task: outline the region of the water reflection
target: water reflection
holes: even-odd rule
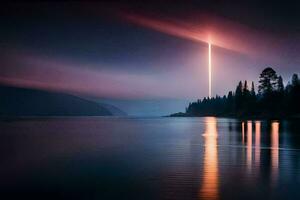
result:
[[[246,123],[242,122],[242,144],[246,143],[245,142],[245,124]]]
[[[257,169],[260,165],[260,161],[261,149],[261,123],[260,121],[256,121],[255,124],[255,165]]]
[[[253,138],[252,123],[253,125],[252,121],[248,121],[246,122],[242,122],[242,143],[246,145],[246,164],[249,175],[251,175],[252,171],[253,153],[253,144],[254,146],[254,161],[256,170],[255,173],[258,173],[261,166],[261,131],[261,122],[259,121],[255,121],[255,141],[254,145],[252,139]],[[271,125],[270,136],[271,142],[270,147],[271,171],[270,169],[271,177],[271,184],[274,186],[278,180],[279,166],[279,122],[275,121],[270,124]]]
[[[174,200],[189,199],[256,199],[260,200],[271,199],[300,199],[300,149],[299,120],[291,121],[247,121],[242,122],[238,119],[196,118],[156,118],[152,119],[128,118],[92,118],[75,118],[65,119],[61,118],[24,120],[13,122],[0,122],[1,131],[0,150],[1,161],[0,168],[0,192],[2,199],[39,199],[44,196],[54,199],[108,199],[141,199],[150,200],[170,199]]]
[[[218,134],[217,129],[217,121],[215,117],[208,117],[206,118],[205,119],[205,133],[203,134],[204,140],[204,159],[203,174],[202,187],[200,193],[200,197],[204,199],[218,199],[218,187],[219,183],[218,176],[218,159],[217,138]]]
[[[272,184],[274,185],[277,181],[278,175],[279,157],[279,122],[272,122],[271,127],[271,174]]]
[[[248,171],[251,170],[252,162],[252,121],[248,121],[247,124],[247,163]]]

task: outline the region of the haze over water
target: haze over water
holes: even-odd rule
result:
[[[300,199],[300,192],[297,186],[300,182],[300,152],[299,123],[295,121],[242,121],[231,119],[210,117],[200,118],[131,118],[97,117],[75,117],[73,118],[42,118],[0,122],[1,132],[0,152],[1,158],[0,173],[1,181],[0,186],[1,194],[8,198],[18,197],[40,199],[189,199]]]

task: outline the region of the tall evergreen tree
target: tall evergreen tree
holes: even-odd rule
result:
[[[293,74],[291,83],[292,83],[290,92],[289,93],[289,98],[290,100],[288,105],[292,114],[300,114],[300,108],[299,104],[300,100],[300,82],[297,74]]]
[[[277,82],[277,91],[282,94],[284,93],[284,87],[283,80],[281,76],[279,76]]]
[[[257,108],[257,100],[255,90],[254,82],[252,81],[251,85],[251,89],[250,94],[248,105],[248,113],[252,114],[256,114]]]
[[[240,81],[238,84],[234,93],[230,91],[227,96],[222,97],[218,96],[211,98],[206,98],[190,103],[185,112],[190,116],[198,116],[209,115],[222,116],[226,115],[235,116],[244,116],[242,117],[253,116],[280,117],[287,115],[291,116],[300,114],[300,108],[299,104],[300,100],[300,81],[297,74],[294,74],[290,83],[285,87],[281,76],[277,76],[276,72],[270,68],[265,68],[260,76],[259,87],[260,95],[256,95],[254,84],[254,82],[251,83],[251,89],[249,92],[247,80],[244,84]]]
[[[256,95],[255,92],[254,82],[252,81],[250,94],[251,94],[252,97]]]
[[[276,73],[272,68],[268,67],[269,68],[265,68],[260,75],[259,80],[259,93],[263,95],[269,94],[276,89],[277,81],[278,78]]]
[[[238,96],[242,96],[243,91],[242,93],[243,87],[241,80],[236,88],[235,95]]]
[[[243,90],[243,95],[245,98],[246,100],[249,96],[250,94],[250,90],[249,92],[247,81],[245,79]]]
[[[299,79],[297,74],[293,74],[292,79],[292,86],[294,87],[299,85],[300,84]]]
[[[236,112],[240,112],[241,108],[242,110],[243,98],[243,86],[241,81],[240,81],[236,89],[235,94],[235,100]]]

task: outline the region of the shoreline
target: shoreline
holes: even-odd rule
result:
[[[211,117],[228,118],[232,118],[246,120],[247,118],[247,120],[251,119],[251,120],[255,119],[264,120],[276,120],[289,119],[293,120],[298,119],[300,119],[300,114],[296,115],[289,115],[291,116],[285,115],[278,116],[270,115],[243,115],[229,114],[211,115],[193,115],[185,113],[180,112],[178,113],[174,113],[170,115],[166,116],[167,117],[188,117],[192,118],[197,117]]]

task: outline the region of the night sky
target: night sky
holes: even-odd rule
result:
[[[168,112],[182,111],[186,102],[208,96],[207,45],[208,40],[212,43],[213,87],[213,95],[224,95],[234,88],[239,80],[257,81],[260,72],[266,67],[272,66],[283,78],[286,84],[293,73],[300,73],[300,6],[286,1],[269,3],[260,1],[220,1],[124,1],[96,3],[92,2],[58,2],[6,3],[1,5],[0,54],[1,67],[0,76],[0,83],[4,84],[64,92],[112,103],[130,114],[164,114]]]

